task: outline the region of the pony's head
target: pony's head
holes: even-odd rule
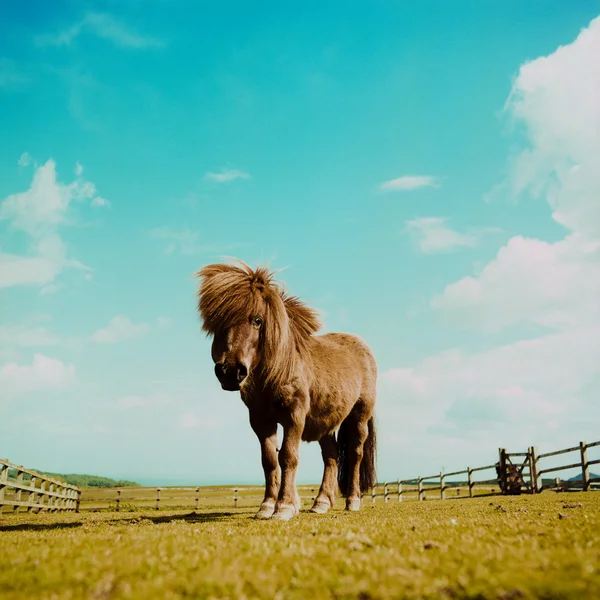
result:
[[[298,355],[305,351],[309,337],[321,327],[315,312],[300,302],[297,298],[289,297],[274,281],[274,273],[263,267],[253,269],[238,260],[239,265],[219,264],[207,265],[195,274],[202,280],[198,291],[198,309],[203,323],[201,328],[213,338],[211,353],[215,366],[215,373],[223,389],[230,391],[240,390],[258,371],[266,384],[280,385],[290,378],[295,368]]]

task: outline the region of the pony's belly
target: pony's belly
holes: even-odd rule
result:
[[[308,416],[306,419],[304,429],[302,435],[302,441],[307,442],[314,442],[320,440],[322,437],[331,433],[336,429],[336,425],[338,425],[337,420],[333,419],[330,420],[321,418],[317,420]]]

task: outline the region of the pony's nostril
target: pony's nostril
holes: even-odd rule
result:
[[[244,380],[247,376],[247,369],[244,365],[240,364],[237,368],[237,378],[238,382],[240,382]]]
[[[225,375],[227,368],[225,364],[223,363],[217,363],[214,368],[216,376],[218,377],[220,375]]]

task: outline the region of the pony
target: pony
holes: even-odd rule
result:
[[[287,521],[300,513],[301,503],[296,484],[300,442],[319,442],[324,466],[322,481],[310,512],[324,514],[334,506],[337,492],[346,497],[345,510],[360,511],[361,495],[376,483],[376,432],[374,416],[376,397],[377,364],[369,346],[358,336],[347,333],[328,333],[316,335],[322,326],[316,312],[294,296],[290,296],[275,279],[275,272],[263,267],[252,268],[240,260],[234,259],[235,264],[208,264],[195,273],[200,282],[197,292],[198,308],[204,334],[212,337],[211,353],[215,374],[223,390],[238,391],[248,410],[250,424],[260,443],[266,493],[255,518]],[[281,449],[277,443],[278,424],[283,430]]]

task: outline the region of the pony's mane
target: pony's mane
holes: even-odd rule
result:
[[[264,267],[253,269],[241,261],[236,260],[237,264],[209,264],[196,273],[201,282],[198,292],[198,308],[202,321],[202,330],[208,334],[214,334],[223,329],[242,323],[258,310],[263,303],[266,308],[265,321],[261,337],[261,345],[263,354],[262,369],[266,381],[279,386],[291,377],[299,359],[306,356],[309,338],[320,329],[321,324],[316,312],[307,306],[296,297],[289,296],[275,280],[275,273]]]

